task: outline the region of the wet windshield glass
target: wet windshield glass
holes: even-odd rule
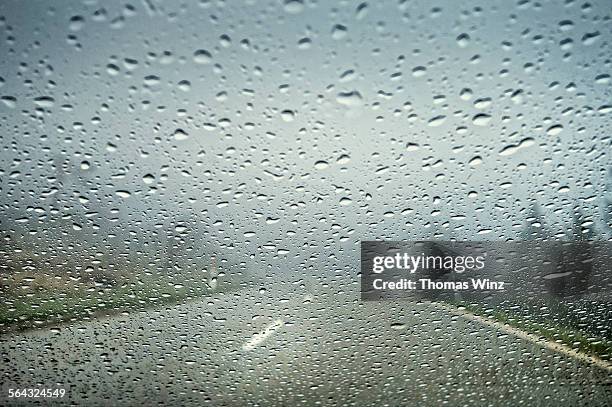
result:
[[[611,262],[586,259],[596,270],[577,279],[566,269],[549,273],[542,283],[548,295],[536,298],[491,295],[474,300],[458,295],[372,301],[361,298],[361,241],[607,241],[612,234],[612,162],[610,154],[611,9],[608,1],[336,1],[294,0],[80,2],[0,1],[0,302],[1,405],[44,401],[83,405],[390,405],[609,405],[612,338],[609,293],[597,288]],[[585,252],[574,247],[565,259]],[[610,255],[607,245],[595,252]]]

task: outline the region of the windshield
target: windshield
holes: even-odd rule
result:
[[[0,354],[0,404],[19,405],[40,402],[80,405],[348,406],[477,405],[605,406],[611,404],[610,238],[612,234],[611,88],[612,18],[609,1],[425,1],[209,0],[179,2],[151,0],[129,2],[0,0]],[[556,246],[536,255],[531,246],[493,246],[497,261],[486,261],[487,279],[508,283],[503,295],[484,282],[478,295],[460,294],[456,279],[431,271],[421,294],[403,297],[369,297],[366,277],[363,244],[367,242],[581,242],[582,246]],[[519,252],[552,269],[533,280],[526,263],[504,269],[499,258]],[[379,253],[382,271],[386,255],[404,246],[391,244]],[[453,249],[455,256],[473,256],[468,248]],[[546,294],[522,296],[537,285]]]

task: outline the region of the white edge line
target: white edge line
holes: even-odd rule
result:
[[[547,340],[504,323],[499,322],[489,318],[476,315],[464,310],[459,309],[443,304],[435,302],[428,302],[436,307],[441,308],[455,315],[484,324],[520,338],[539,345],[553,351],[558,352],[571,357],[575,359],[595,365],[605,370],[612,371],[612,363],[595,356],[585,354],[577,351],[566,345]]]

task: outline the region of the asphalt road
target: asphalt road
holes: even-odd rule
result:
[[[66,397],[42,402],[82,405],[158,405],[271,406],[326,405],[385,406],[496,405],[519,406],[604,406],[612,404],[612,381],[609,371],[497,330],[493,327],[449,313],[431,304],[410,302],[361,302],[358,292],[333,289],[315,294],[279,284],[264,291],[254,288],[156,310],[143,311],[49,329],[2,335],[0,339],[2,380],[0,405],[31,404],[31,399],[7,399],[8,388],[50,387],[66,389]]]

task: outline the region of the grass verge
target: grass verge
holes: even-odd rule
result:
[[[236,291],[245,287],[249,283],[221,282],[216,290],[212,290],[205,281],[189,278],[182,278],[180,285],[176,276],[153,275],[109,287],[80,287],[68,290],[15,290],[3,294],[4,300],[0,307],[0,331],[5,332],[12,332],[53,325],[61,323],[96,319],[94,318],[130,311],[146,309],[212,295]]]

